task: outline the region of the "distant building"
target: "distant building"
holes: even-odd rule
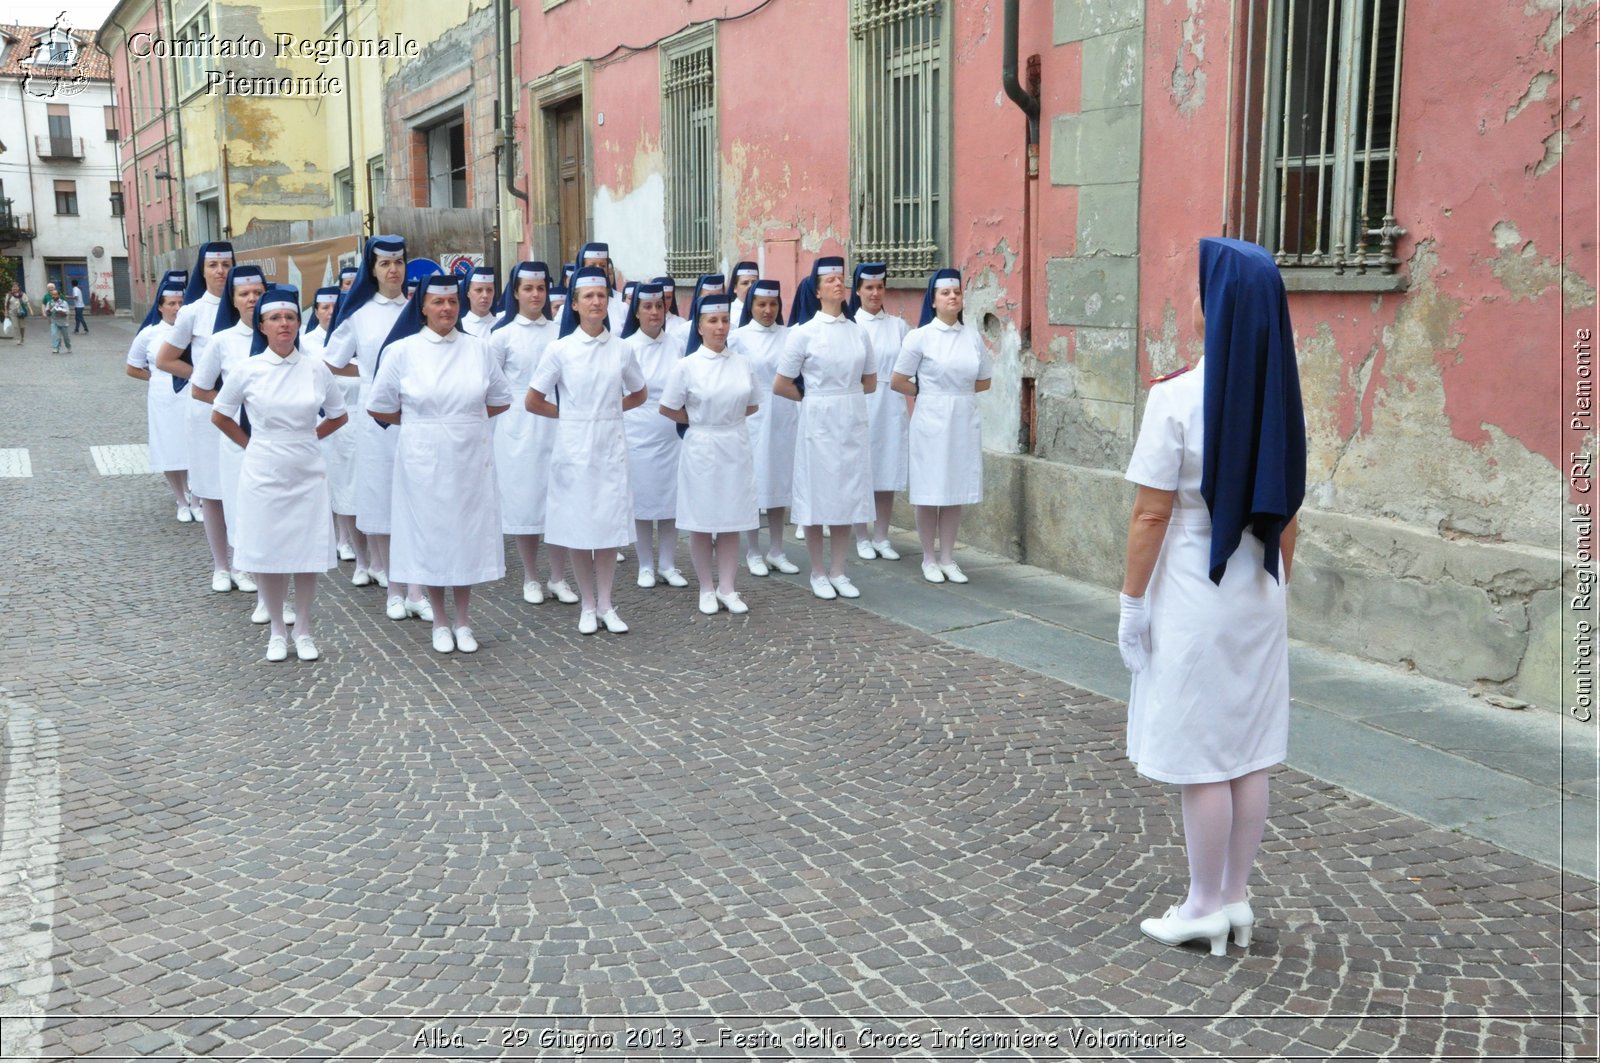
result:
[[[50,280],[68,292],[72,283],[80,284],[92,314],[129,309],[131,302],[129,259],[122,226],[127,200],[116,157],[121,134],[107,56],[92,43],[89,33],[65,25],[31,26],[0,24],[0,264],[32,294],[42,293]]]

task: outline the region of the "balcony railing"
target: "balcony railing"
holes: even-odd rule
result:
[[[84,155],[84,140],[80,137],[57,137],[40,135],[35,137],[36,149],[39,158],[45,160],[82,159]]]
[[[18,242],[34,239],[34,234],[32,214],[14,213],[10,208],[10,200],[0,201],[0,250]]]

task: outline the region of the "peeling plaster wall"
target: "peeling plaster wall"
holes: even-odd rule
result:
[[[1554,708],[1561,701],[1555,653],[1566,442],[1558,416],[1563,311],[1595,306],[1593,168],[1578,180],[1587,193],[1575,195],[1568,166],[1593,166],[1595,102],[1577,80],[1559,81],[1562,13],[1556,2],[1477,6],[1469,20],[1445,4],[1407,4],[1399,120],[1396,215],[1408,232],[1397,248],[1408,290],[1393,294],[1302,292],[1291,294],[1309,433],[1308,494],[1293,616],[1295,635],[1458,682],[1476,683]],[[1146,85],[1140,326],[1143,371],[1162,373],[1200,353],[1188,321],[1198,238],[1221,230],[1229,54],[1238,48],[1226,0],[1149,0],[1145,68],[1173,72]],[[1567,17],[1588,23],[1571,41],[1593,41],[1594,4],[1574,4]],[[1183,180],[1165,180],[1159,162],[1181,162]]]

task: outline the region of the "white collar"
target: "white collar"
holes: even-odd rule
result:
[[[220,304],[220,296],[211,294],[209,290],[202,292],[200,301],[215,305]]]
[[[865,319],[871,321],[879,320],[887,315],[887,310],[880,311],[876,313],[871,312],[860,306],[857,310],[857,320]]]
[[[530,319],[523,315],[519,312],[513,320],[515,324],[523,326],[547,326],[553,323],[551,320],[545,318],[541,315],[535,318]]]
[[[425,325],[419,331],[429,342],[437,344],[454,343],[457,337],[462,334],[453,328],[442,335]]]
[[[824,311],[819,309],[814,313],[813,320],[821,321],[824,323],[837,323],[845,320],[842,307],[840,315],[831,315]]]
[[[405,303],[405,295],[394,297],[387,297],[375,292],[369,301],[381,305],[397,305]]]
[[[568,335],[578,337],[582,343],[590,344],[601,343],[609,339],[612,335],[609,329],[604,328],[597,334],[592,336],[579,326]]]
[[[269,349],[262,352],[268,359],[268,364],[274,366],[289,365],[295,364],[301,359],[301,353],[297,346],[287,356],[281,357]]]
[[[492,315],[479,315],[475,312],[469,310],[466,315],[467,320],[475,324],[492,318]]]
[[[233,325],[229,331],[243,335],[251,335],[254,331],[252,326],[248,324],[242,318]]]
[[[939,317],[935,316],[929,324],[937,327],[940,331],[950,332],[959,331],[964,328],[963,323],[959,320],[952,324],[946,324]]]
[[[704,353],[706,356],[714,358],[726,358],[731,352],[731,347],[726,344],[722,351],[714,351],[703,344],[697,348],[697,353]]]

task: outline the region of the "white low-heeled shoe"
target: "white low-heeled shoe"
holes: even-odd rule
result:
[[[386,570],[377,570],[373,569],[368,571],[371,578],[380,588],[387,589],[389,584],[388,578]]]
[[[392,620],[401,621],[406,619],[407,613],[405,598],[398,596],[390,596],[386,603],[386,616]]]
[[[193,514],[187,505],[179,505],[176,509],[176,520],[181,523],[186,523],[193,522],[194,518]]]
[[[351,584],[358,587],[366,586],[372,583],[373,581],[368,571],[358,566],[353,572],[351,578]]]
[[[1234,942],[1241,947],[1247,947],[1251,944],[1253,927],[1255,921],[1252,909],[1248,902],[1234,902],[1224,906],[1222,912],[1228,918]]]
[[[758,554],[747,555],[747,568],[752,576],[763,577],[770,575],[770,568],[765,558]]]
[[[629,629],[628,625],[622,620],[614,608],[599,615],[598,620],[603,623],[608,633],[619,634],[627,633]]]
[[[726,593],[717,592],[714,596],[717,602],[732,614],[739,615],[748,613],[749,608],[737,591]]]
[[[1179,906],[1174,905],[1163,917],[1142,920],[1138,927],[1144,935],[1164,944],[1176,946],[1194,940],[1205,939],[1209,943],[1211,955],[1222,956],[1226,954],[1226,943],[1231,928],[1228,916],[1222,910],[1197,918],[1183,918],[1178,916]]]
[[[659,578],[663,580],[670,586],[676,588],[688,587],[688,580],[679,570],[674,567],[660,570]]]
[[[829,581],[840,597],[851,599],[860,597],[860,593],[848,576],[842,575],[838,577],[830,577]]]
[[[900,555],[889,540],[886,539],[872,544],[879,558],[894,561],[900,559]]]
[[[969,582],[968,578],[957,564],[953,563],[941,564],[939,568],[947,581],[956,584],[965,584]]]
[[[444,654],[452,653],[456,647],[451,630],[447,627],[435,627],[432,632],[432,648],[437,652]]]
[[[945,582],[945,575],[939,565],[931,562],[925,562],[920,566],[924,580],[930,583],[941,583]]]
[[[405,609],[407,616],[415,617],[431,623],[434,618],[434,612],[428,599],[424,598],[413,601],[408,598],[405,602]]]
[[[710,591],[704,591],[699,594],[698,609],[704,615],[714,615],[720,610],[718,595]]]
[[[649,567],[641,567],[638,572],[636,584],[641,588],[654,588],[657,583],[657,578],[654,570]]]
[[[252,624],[267,624],[270,619],[270,614],[265,602],[258,599],[252,612],[250,620]]]
[[[580,634],[589,635],[596,633],[598,629],[598,621],[595,611],[585,609],[580,612],[578,627]]]
[[[269,640],[266,655],[266,659],[271,662],[278,662],[285,661],[288,655],[287,640],[282,636],[271,636]]]
[[[301,661],[314,661],[318,659],[320,654],[310,634],[295,637],[294,642],[297,658]]]
[[[354,561],[356,558],[356,554],[352,545],[346,543],[337,545],[337,556],[340,561]]]
[[[572,590],[566,580],[549,582],[546,587],[548,594],[555,597],[561,604],[577,604],[580,600],[579,596]]]
[[[476,652],[479,646],[470,627],[462,627],[454,628],[454,637],[456,648],[461,652],[470,654]]]
[[[858,558],[862,560],[873,560],[877,558],[877,554],[872,543],[867,539],[857,540],[855,547]]]
[[[542,604],[545,599],[545,594],[539,581],[535,580],[524,581],[523,588],[523,600],[529,604]]]
[[[248,593],[257,591],[258,587],[250,574],[236,571],[230,573],[231,579],[237,589]]]
[[[214,593],[224,593],[232,591],[233,585],[231,578],[228,572],[224,570],[216,570],[213,574],[211,586]]]
[[[800,571],[798,565],[788,559],[786,555],[780,554],[769,554],[766,559],[770,567],[784,574],[795,574]]]

